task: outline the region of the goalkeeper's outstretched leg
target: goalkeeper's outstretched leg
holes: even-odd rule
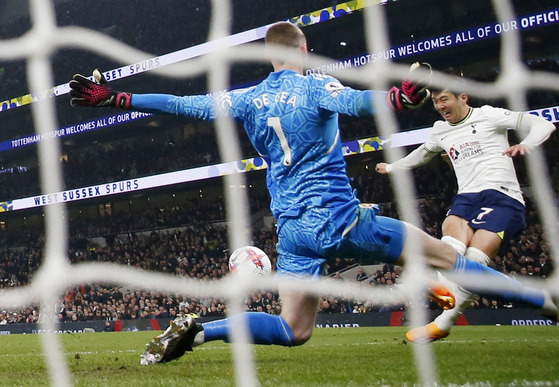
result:
[[[242,317],[248,326],[251,343],[265,345],[277,345],[290,347],[304,344],[311,337],[317,312],[319,298],[310,295],[285,289],[279,291],[282,299],[282,317],[260,312],[244,313]],[[206,342],[219,340],[230,342],[231,332],[235,324],[239,322],[239,316],[234,316],[201,324],[197,323],[191,315],[184,315],[173,320],[165,332],[151,340],[146,346],[146,350],[141,356],[141,365],[164,363],[177,359],[195,347]]]

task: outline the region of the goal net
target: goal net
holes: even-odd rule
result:
[[[181,2],[168,0],[156,4],[105,2],[90,4],[60,0],[32,0],[13,6],[1,5],[3,34],[0,40],[0,118],[5,135],[0,142],[7,163],[30,158],[28,150],[36,147],[38,181],[12,180],[28,190],[6,189],[0,197],[5,222],[24,225],[24,214],[41,209],[44,213],[44,256],[29,285],[0,288],[0,307],[41,305],[41,330],[54,333],[57,329],[55,306],[66,289],[88,283],[125,285],[131,288],[227,299],[230,314],[241,314],[246,295],[257,289],[276,290],[280,279],[260,280],[240,284],[228,275],[217,281],[198,281],[154,270],[138,270],[123,262],[74,262],[70,255],[71,215],[82,201],[122,195],[198,182],[201,190],[216,190],[215,178],[222,178],[229,250],[255,242],[251,233],[254,202],[247,197],[251,184],[266,185],[261,174],[255,182],[250,175],[266,168],[266,161],[253,152],[233,121],[224,116],[214,121],[216,137],[213,154],[197,154],[207,165],[188,164],[178,170],[163,166],[143,175],[133,173],[142,160],[136,159],[127,174],[118,171],[102,180],[91,179],[97,160],[92,157],[74,177],[74,186],[63,179],[63,165],[70,146],[78,154],[81,146],[95,142],[96,133],[114,133],[115,138],[133,141],[136,131],[146,128],[165,137],[165,119],[138,113],[117,113],[102,109],[70,109],[67,82],[74,73],[88,74],[98,66],[116,90],[198,95],[254,85],[268,75],[268,56],[281,58],[285,51],[264,52],[262,40],[268,26],[284,19],[301,27],[309,40],[308,73],[331,75],[354,88],[385,90],[400,83],[414,61],[430,62],[434,67],[432,86],[453,86],[455,81],[438,70],[449,66],[462,67],[466,83],[460,87],[473,98],[517,111],[529,111],[557,123],[559,119],[559,75],[554,35],[559,24],[559,9],[552,1],[529,5],[519,1],[451,2],[444,6],[425,0],[414,6],[403,0],[305,1],[288,4],[250,4],[241,1]],[[415,225],[425,224],[417,186],[411,173],[396,174],[391,182],[370,177],[378,160],[394,161],[404,156],[407,149],[425,141],[430,126],[438,118],[429,106],[407,114],[380,113],[372,120],[341,120],[341,131],[351,176],[363,201],[395,202],[382,208]],[[550,258],[559,256],[557,201],[557,158],[540,146],[525,158],[525,193],[534,204],[534,215],[543,227]],[[399,302],[389,290],[327,279],[317,282],[294,281],[288,285],[319,296],[328,295],[379,302]],[[233,351],[237,383],[250,386],[259,384],[246,328],[240,324],[233,332]],[[41,334],[51,385],[72,386],[72,379],[58,334]],[[438,376],[430,345],[413,346],[421,385],[435,385]],[[405,253],[411,258],[404,275],[415,295],[426,286],[421,279],[426,269],[420,248]],[[529,281],[559,296],[557,272],[546,279]],[[410,323],[417,326],[427,322],[427,313],[420,307],[410,309]],[[190,142],[195,140],[190,122],[181,129]],[[422,297],[411,295],[411,305],[422,305]],[[13,168],[5,167],[0,172],[14,176]]]

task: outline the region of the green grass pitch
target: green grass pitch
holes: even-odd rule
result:
[[[264,386],[411,386],[420,382],[414,365],[412,345],[404,340],[405,328],[377,327],[373,328],[360,328],[316,329],[312,339],[304,346],[293,348],[270,346],[254,347],[259,383]],[[527,327],[497,326],[454,327],[452,336],[433,344],[438,370],[438,380],[442,385],[495,386],[559,385],[559,326],[533,326]],[[171,363],[140,367],[139,358],[145,343],[154,336],[154,332],[62,334],[65,354],[75,386],[227,386],[236,385],[230,345],[222,342],[209,343]],[[47,386],[49,381],[38,335],[8,335],[1,338],[0,365],[0,386]]]

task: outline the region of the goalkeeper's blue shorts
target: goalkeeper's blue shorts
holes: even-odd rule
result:
[[[352,208],[308,207],[295,217],[287,217],[278,219],[278,242],[277,247],[278,255],[277,269],[279,274],[288,274],[298,276],[311,276],[315,277],[322,274],[324,264],[328,261],[337,258],[357,258],[364,264],[385,263],[395,263],[401,255],[405,239],[405,226],[402,221],[377,215],[378,210],[373,205],[353,205]]]

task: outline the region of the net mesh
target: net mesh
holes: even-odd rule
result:
[[[70,286],[89,282],[110,284],[119,283],[125,278],[127,285],[136,288],[187,294],[198,297],[214,296],[227,299],[233,314],[242,313],[242,303],[246,294],[255,289],[277,289],[278,279],[238,284],[229,276],[216,283],[205,283],[152,272],[142,272],[123,265],[103,263],[69,264],[67,222],[64,202],[45,206],[46,239],[44,261],[30,286],[0,291],[0,304],[4,306],[25,305],[39,302],[44,315],[51,316],[41,321],[41,329],[49,333],[56,330],[54,307],[60,294]],[[53,88],[52,56],[60,49],[79,49],[122,63],[141,63],[153,57],[102,33],[81,27],[58,27],[53,0],[29,0],[31,28],[25,35],[11,39],[0,40],[0,60],[25,60],[29,98],[13,99],[8,108],[17,108],[29,103],[36,132],[45,136],[57,129],[55,96],[64,96],[68,91],[66,83]],[[209,91],[228,89],[231,65],[246,62],[266,62],[269,58],[288,58],[292,53],[279,50],[264,54],[262,43],[254,43],[263,37],[265,26],[232,36],[233,15],[231,3],[214,0],[211,4],[210,31],[207,44],[199,45],[179,58],[162,56],[163,65],[153,69],[153,73],[166,78],[182,79],[207,74]],[[504,98],[512,110],[527,110],[527,92],[542,89],[559,90],[559,76],[548,72],[530,71],[523,64],[519,29],[511,29],[500,34],[501,48],[499,65],[501,72],[497,80],[491,83],[468,80],[463,90],[475,98]],[[342,81],[362,87],[384,90],[407,75],[408,66],[388,60],[374,60],[364,66],[332,66],[332,59],[311,53],[307,64],[310,69],[332,69],[331,73]],[[541,150],[537,148],[527,158],[527,167],[539,214],[548,235],[557,235],[558,216],[552,184],[546,172],[547,166]],[[389,30],[384,8],[375,1],[364,2],[359,1],[328,9],[331,17],[341,10],[363,12],[367,50],[372,53],[383,53],[390,59]],[[344,294],[347,298],[397,301],[392,293],[383,289],[372,289],[325,280],[317,283],[289,282],[288,286],[321,296]],[[243,190],[225,190],[231,247],[245,245],[251,240],[247,199]],[[59,160],[61,151],[59,141],[40,141],[38,148],[42,192],[61,192],[64,188]],[[248,331],[240,324],[233,332],[234,361],[238,385],[258,385],[251,346],[247,344]],[[59,386],[72,385],[72,377],[64,357],[59,334],[42,334],[41,338],[47,361],[50,383]],[[414,188],[410,174],[396,174],[393,182],[401,218],[413,224],[421,224],[414,203]],[[233,123],[226,117],[220,117],[216,123],[220,156],[225,161],[241,160],[241,152]],[[419,305],[422,301],[418,295],[425,285],[420,279],[425,270],[419,242],[415,240],[413,251],[407,251],[410,260],[408,273],[412,303]],[[434,385],[438,378],[431,347],[426,345],[413,346],[421,385]],[[378,130],[384,138],[390,138],[400,130],[397,119],[390,111],[376,116]],[[505,26],[512,20],[517,20],[512,2],[496,0],[492,2],[499,26]],[[558,272],[552,278],[535,283],[559,295]],[[322,12],[291,20],[301,25],[320,22],[326,13]],[[240,186],[246,183],[242,174],[228,174],[223,182],[227,186]],[[423,308],[412,308],[411,323],[418,326],[427,320]],[[389,162],[405,156],[402,148],[386,147],[386,157]],[[453,81],[441,73],[435,72],[432,82],[434,86],[453,85]],[[559,241],[555,238],[548,238],[552,256],[559,257]]]

